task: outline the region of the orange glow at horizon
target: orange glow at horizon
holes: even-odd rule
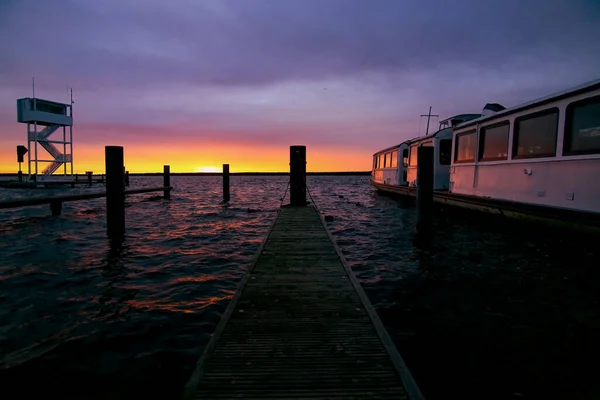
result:
[[[205,166],[201,167],[195,169],[196,172],[221,172],[221,169],[211,166]]]
[[[171,172],[221,172],[221,164],[230,164],[230,172],[289,172],[289,146],[268,147],[264,146],[220,144],[212,143],[208,146],[196,143],[166,146],[160,143],[152,144],[130,144],[124,143],[125,168],[132,173],[161,172],[164,165],[171,165]],[[307,172],[370,171],[372,153],[371,149],[363,150],[353,148],[314,146],[307,145]],[[81,174],[90,171],[101,173],[105,172],[104,145],[82,144],[74,145],[74,172]],[[12,148],[2,147],[0,151],[0,173],[16,173],[18,166],[16,162],[16,153]],[[23,171],[27,172],[27,161],[22,166]]]

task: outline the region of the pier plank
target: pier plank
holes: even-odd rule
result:
[[[386,398],[419,400],[423,398],[413,379],[355,277],[332,239],[316,209],[312,207],[287,207],[281,209],[254,261],[199,362],[185,390],[186,398],[203,399],[230,398],[308,399],[323,398],[329,399]]]

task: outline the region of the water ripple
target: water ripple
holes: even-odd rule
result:
[[[173,177],[173,200],[166,201],[156,195],[128,196],[126,214],[127,234],[123,243],[107,241],[104,198],[64,204],[62,217],[51,216],[47,206],[1,211],[0,216],[0,375],[4,394],[17,391],[25,396],[61,393],[62,398],[85,399],[150,397],[176,398],[227,306],[275,215],[288,182],[288,177],[231,177],[231,203],[222,205],[220,177]],[[592,371],[580,366],[593,364],[600,352],[596,337],[600,334],[598,252],[595,243],[546,230],[541,234],[533,228],[441,210],[432,241],[425,244],[416,241],[414,204],[379,195],[368,185],[368,177],[307,177],[311,193],[321,213],[335,218],[326,223],[428,398],[445,398],[449,392],[464,398],[506,399],[517,393],[557,398],[575,388],[585,394],[599,394]],[[49,190],[0,190],[0,199],[48,195]],[[161,186],[162,177],[131,177],[132,188]],[[82,193],[98,189],[81,187],[74,189],[52,189],[51,193]]]

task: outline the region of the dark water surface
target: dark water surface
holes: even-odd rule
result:
[[[105,237],[105,199],[64,204],[62,217],[50,217],[48,206],[0,211],[0,372],[1,398],[21,398],[45,393],[54,398],[83,399],[127,399],[145,396],[177,398],[276,213],[289,178],[231,176],[232,198],[228,208],[220,204],[221,177],[175,177],[171,177],[175,190],[171,202],[147,194],[128,198],[126,241],[122,244],[111,244]],[[428,399],[462,398],[485,399],[536,398],[600,399],[597,361],[600,355],[600,283],[598,238],[450,210],[439,210],[432,243],[415,243],[413,205],[374,192],[365,176],[310,176],[307,181],[320,212],[335,217],[330,229]],[[44,190],[0,190],[0,200],[97,189],[80,188]],[[132,187],[160,186],[162,177],[132,177]]]

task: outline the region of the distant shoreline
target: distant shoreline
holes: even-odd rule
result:
[[[316,176],[314,175],[333,176],[358,176],[363,176],[370,175],[372,171],[352,171],[348,172],[307,172],[307,175]],[[289,172],[230,172],[230,175],[253,176],[282,176],[289,175]],[[179,173],[175,172],[171,172],[171,176],[219,176],[223,174],[220,172],[183,172]],[[129,176],[162,176],[163,172],[150,172],[148,173],[130,173]],[[13,173],[0,173],[0,176],[8,176],[12,177],[18,175]],[[85,173],[79,173],[78,176],[85,176]],[[101,175],[95,172],[94,176]],[[61,175],[55,175],[58,177]]]

